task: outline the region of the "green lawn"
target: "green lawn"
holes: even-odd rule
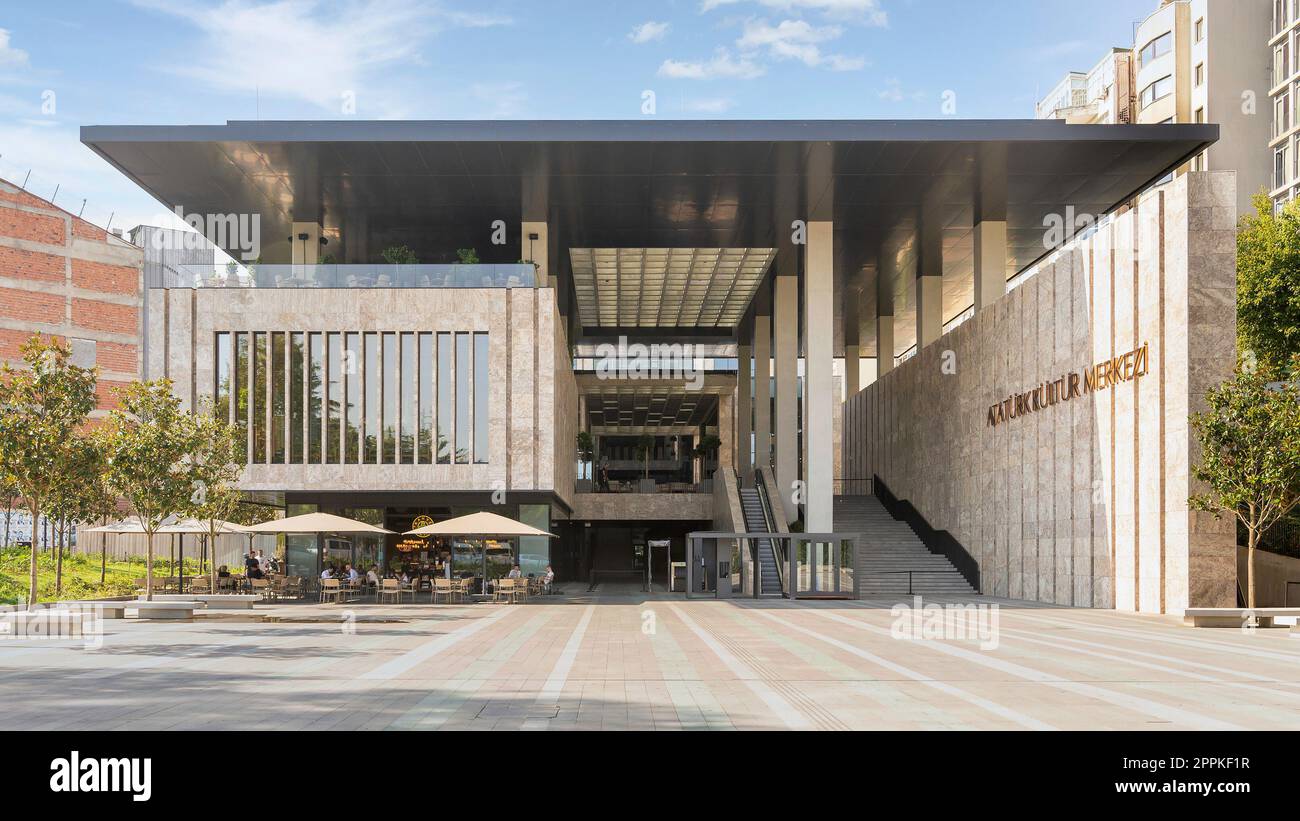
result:
[[[65,554],[63,568],[63,589],[61,595],[55,596],[55,554],[51,551],[42,551],[38,559],[38,588],[40,601],[98,598],[135,594],[134,579],[145,577],[145,563],[142,557],[108,562],[104,585],[100,585],[100,558],[98,554]],[[0,604],[15,604],[25,602],[28,586],[30,553],[27,548],[0,549]],[[155,578],[168,572],[168,559],[155,557]],[[197,563],[186,560],[186,575],[198,572]]]

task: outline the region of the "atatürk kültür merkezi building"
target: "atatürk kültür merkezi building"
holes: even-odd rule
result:
[[[645,121],[625,122],[235,122],[214,126],[85,127],[81,139],[168,207],[230,225],[258,216],[259,258],[229,269],[177,270],[149,284],[147,376],[169,376],[187,406],[213,404],[248,433],[246,489],[295,513],[315,508],[385,522],[391,530],[488,506],[561,535],[519,545],[525,573],[553,563],[563,579],[641,570],[660,539],[676,559],[687,531],[757,531],[801,520],[805,532],[862,531],[855,583],[863,594],[904,584],[889,568],[915,560],[921,586],[969,585],[981,592],[1047,602],[1160,612],[1234,602],[1232,527],[1187,509],[1194,455],[1187,415],[1234,364],[1235,183],[1231,172],[1192,173],[1158,189],[1146,186],[1217,139],[1216,125],[1072,125],[1050,121]],[[893,539],[881,502],[951,536],[908,552]],[[427,547],[398,538],[325,548],[385,563]],[[287,539],[289,565],[306,576],[323,560],[312,539]],[[578,432],[592,434],[594,453],[578,454]]]

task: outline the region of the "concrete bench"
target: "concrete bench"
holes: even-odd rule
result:
[[[261,596],[254,594],[155,594],[152,601],[171,601],[194,602],[204,604],[207,610],[251,610],[256,602],[261,601]]]
[[[127,610],[135,610],[137,619],[167,619],[171,620],[192,619],[195,609],[201,608],[203,604],[188,598],[180,601],[143,601],[129,602]]]
[[[1252,615],[1256,626],[1262,628],[1271,628],[1275,626],[1274,620],[1278,618],[1293,617],[1300,617],[1300,608],[1188,608],[1184,614],[1184,623],[1194,627],[1242,628]]]
[[[51,607],[8,612],[0,614],[0,638],[18,639],[27,638],[40,638],[81,637],[85,635],[87,624],[95,621],[91,613],[67,608]]]
[[[124,619],[126,607],[135,603],[128,601],[69,601],[60,603],[76,607],[85,613],[93,613],[104,619]]]

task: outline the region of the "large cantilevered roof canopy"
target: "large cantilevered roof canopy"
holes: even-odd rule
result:
[[[838,293],[847,277],[870,277],[881,257],[912,245],[923,222],[942,234],[946,277],[969,273],[972,229],[977,213],[1008,222],[1008,278],[1044,255],[1044,220],[1051,215],[1105,213],[1218,139],[1218,125],[1079,125],[1037,120],[837,121],[236,121],[210,126],[84,126],[81,140],[166,205],[201,214],[261,214],[263,261],[287,260],[293,221],[320,222],[339,261],[373,261],[387,244],[407,244],[426,262],[449,261],[457,248],[475,247],[485,262],[511,262],[524,255],[518,224],[523,220],[548,222],[551,258],[572,290],[572,249],[750,249],[751,255],[789,248],[792,219],[835,221]],[[637,316],[682,315],[681,307],[637,300]],[[736,308],[720,296],[711,309],[715,324],[735,317]],[[490,244],[496,220],[508,226],[508,246]],[[618,322],[634,303],[621,294],[603,300],[620,308]],[[645,276],[642,265],[626,280],[632,288]],[[591,297],[597,316],[602,302],[598,286]]]

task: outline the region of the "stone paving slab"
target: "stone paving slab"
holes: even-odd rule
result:
[[[1300,639],[1285,630],[1195,630],[1174,618],[1066,608],[982,597],[928,599],[922,604],[997,605],[995,631],[908,638],[898,633],[916,604],[912,599],[857,602],[703,601],[668,595],[598,595],[543,600],[521,605],[273,605],[259,608],[255,618],[163,623],[110,621],[98,650],[74,641],[0,641],[0,729],[554,730],[1169,729],[1300,729]]]

